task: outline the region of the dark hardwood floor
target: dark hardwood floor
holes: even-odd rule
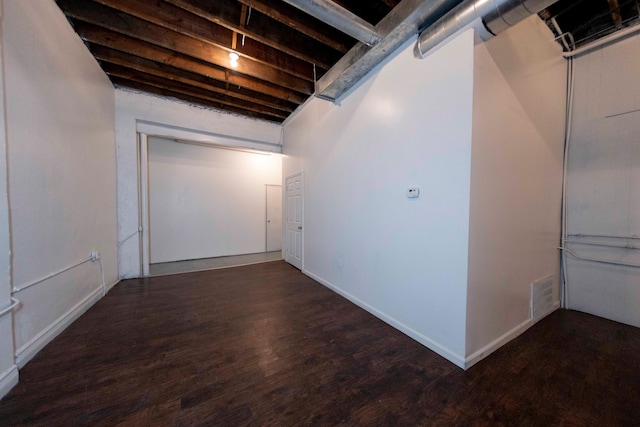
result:
[[[122,282],[20,370],[20,384],[0,402],[0,425],[87,426],[137,425],[141,426],[242,425],[510,425],[580,425],[603,426],[640,424],[640,329],[577,312],[557,311],[518,338],[466,372],[282,262]]]

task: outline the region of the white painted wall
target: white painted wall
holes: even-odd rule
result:
[[[270,150],[279,150],[281,138],[281,127],[273,123],[246,118],[167,99],[125,90],[116,90],[116,135],[118,174],[118,234],[120,243],[137,230],[139,218],[138,195],[137,149],[136,134],[138,125],[158,124],[165,130],[152,135],[193,139],[205,142],[233,139],[235,145],[262,146]],[[119,253],[119,265],[121,277],[138,277],[140,273],[139,241],[135,237],[127,240],[121,245]]]
[[[152,263],[264,252],[266,241],[266,184],[279,185],[282,180],[281,154],[259,154],[180,143],[161,138],[149,137],[150,229]]]
[[[315,98],[284,125],[283,177],[303,170],[305,174],[304,203],[304,272],[340,293],[460,366],[464,363],[465,343],[468,230],[470,183],[473,58],[473,32],[467,32],[425,60],[417,60],[412,55],[413,41],[401,48],[393,59],[373,74],[337,106]],[[420,199],[408,200],[405,194],[409,186],[420,186]]]
[[[3,5],[0,1],[0,311],[11,305],[11,279],[10,268],[11,264],[10,253],[10,239],[9,220],[6,145],[6,134],[4,101],[5,97],[4,80],[3,53],[4,38],[3,31],[4,23]],[[15,351],[13,333],[13,316],[11,311],[0,318],[0,399],[18,382],[18,371],[14,361],[14,355]]]
[[[575,59],[575,87],[568,171],[568,234],[637,237],[633,239],[570,236],[570,240],[620,246],[640,246],[640,180],[640,56],[640,34],[600,48]],[[587,262],[568,257],[569,308],[575,309],[640,327],[640,269]],[[567,243],[568,247],[579,256],[629,263],[640,264],[640,250]]]
[[[537,16],[532,17],[487,42],[475,46],[475,56],[469,250],[469,267],[467,303],[467,364],[473,364],[489,353],[502,344],[529,327],[530,282],[550,275],[554,276],[554,296],[558,302],[559,247],[561,228],[561,210],[565,109],[566,65],[560,46],[554,41],[551,33]]]
[[[116,228],[114,91],[113,87],[53,1],[31,1],[4,0],[3,39],[11,226],[13,286],[20,287],[85,258],[93,251],[101,252],[106,284],[111,285],[118,281]],[[63,325],[79,313],[74,308],[85,308],[100,297],[101,276],[99,263],[87,263],[18,294],[22,304],[15,317],[15,336],[19,365],[27,360],[61,329]]]

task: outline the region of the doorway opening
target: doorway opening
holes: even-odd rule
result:
[[[142,276],[178,273],[273,261],[282,258],[282,250],[277,248],[277,224],[282,231],[282,202],[277,202],[277,190],[281,191],[281,154],[150,136],[141,135],[141,179],[141,204],[140,208],[143,233],[141,237]]]

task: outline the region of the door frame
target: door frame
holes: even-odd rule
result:
[[[136,126],[138,197],[138,245],[140,269],[140,277],[148,277],[150,273],[151,248],[150,243],[150,210],[149,147],[148,137],[155,137],[173,140],[177,142],[186,143],[214,148],[275,154],[281,154],[280,146],[257,140],[244,140],[234,141],[233,145],[225,145],[221,143],[221,137],[226,140],[233,139],[233,136],[201,133],[197,131],[167,126],[161,124],[138,121]]]
[[[150,233],[149,226],[150,222],[149,215],[149,178],[148,147],[148,134],[139,132],[137,134],[138,148],[138,171],[139,217],[138,226],[140,231],[139,236],[140,268],[140,273],[142,277],[147,277],[150,273]]]
[[[136,250],[138,256],[140,277],[149,276],[150,252],[149,184],[148,143],[148,137],[157,137],[219,148],[233,149],[243,151],[256,151],[282,155],[282,145],[256,136],[242,136],[243,132],[230,131],[212,132],[177,126],[172,124],[158,122],[136,117],[135,122],[135,135],[136,152],[138,213],[138,246],[135,250],[132,243],[124,252],[133,258]],[[118,239],[125,239],[121,243],[130,238],[119,234]],[[128,220],[119,216],[119,220]],[[125,157],[122,163],[126,163],[127,159]],[[119,264],[121,250],[119,248]],[[127,186],[130,180],[127,176]],[[131,240],[136,241],[131,235]]]
[[[268,195],[269,187],[280,187],[281,191],[281,197],[282,193],[283,186],[280,184],[265,184],[265,252],[268,252],[268,227],[267,223],[268,219],[268,202],[269,200]],[[281,232],[281,243],[282,241],[282,234],[285,234]],[[283,207],[283,203],[281,203],[281,210]],[[282,215],[281,216],[281,222],[283,222]],[[282,252],[282,246],[281,249]]]
[[[301,271],[305,272],[304,263],[305,234],[304,207],[304,189],[305,187],[304,172],[302,171],[283,178],[283,232],[283,259],[289,264],[288,255],[288,240],[286,235],[287,231],[288,199],[287,195],[287,181],[291,178],[300,177],[301,185],[300,193],[301,201],[301,222],[302,226],[301,233]]]

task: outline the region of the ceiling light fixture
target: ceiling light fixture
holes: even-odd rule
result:
[[[230,66],[234,68],[235,68],[238,66],[238,62],[239,56],[238,54],[234,52],[230,52],[229,54],[230,62]]]

